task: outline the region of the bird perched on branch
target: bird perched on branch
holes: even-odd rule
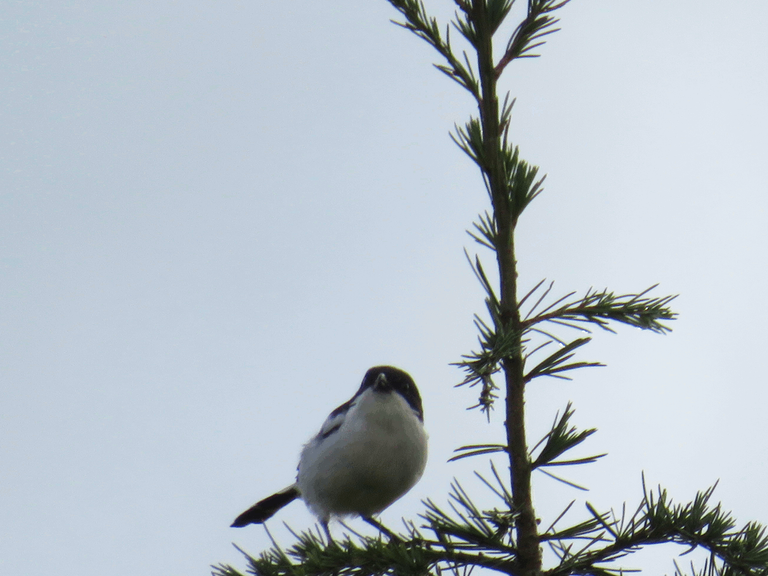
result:
[[[282,508],[297,498],[301,498],[320,521],[330,540],[328,525],[331,518],[357,515],[389,535],[394,536],[372,517],[384,510],[410,490],[422,476],[427,460],[427,435],[424,429],[422,401],[415,383],[408,373],[390,366],[377,366],[368,370],[359,389],[351,399],[331,412],[316,436],[305,445],[301,453],[296,483],[260,501],[236,518],[232,527],[263,523]]]

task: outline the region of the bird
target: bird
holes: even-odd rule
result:
[[[329,540],[333,541],[329,528],[330,519],[351,516],[359,516],[392,538],[397,538],[373,518],[409,491],[421,478],[427,463],[428,437],[423,425],[424,417],[421,397],[414,381],[408,373],[392,366],[374,366],[367,371],[359,388],[352,398],[332,411],[316,435],[303,447],[300,456],[296,481],[291,485],[260,501],[238,516],[231,526],[238,527],[262,523],[299,497],[319,520]]]

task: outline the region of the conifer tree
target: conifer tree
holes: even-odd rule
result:
[[[477,115],[455,130],[451,138],[479,168],[491,208],[479,216],[468,233],[481,248],[492,253],[497,270],[489,275],[479,256],[468,256],[473,270],[485,293],[486,312],[475,316],[479,347],[456,362],[465,375],[462,384],[478,389],[477,408],[485,413],[501,401],[505,412],[504,434],[496,444],[470,445],[457,448],[455,459],[502,453],[506,467],[479,476],[498,502],[492,509],[480,509],[457,481],[446,506],[429,499],[419,517],[405,522],[406,532],[386,537],[355,536],[329,543],[318,529],[295,535],[297,541],[288,547],[274,546],[257,557],[247,555],[247,573],[269,576],[338,574],[363,575],[385,574],[408,575],[439,574],[447,570],[463,575],[476,568],[520,576],[612,575],[627,572],[627,556],[648,545],[673,542],[690,550],[701,548],[709,554],[701,566],[683,567],[670,561],[674,574],[768,576],[768,537],[764,527],[753,521],[739,527],[733,517],[712,501],[714,486],[699,492],[692,502],[677,505],[662,487],[652,489],[644,484],[635,505],[623,505],[621,513],[597,509],[586,501],[583,510],[568,504],[556,518],[539,518],[532,501],[532,473],[537,470],[569,483],[551,470],[592,463],[602,455],[574,458],[567,454],[594,433],[595,429],[579,430],[571,422],[573,407],[569,404],[557,414],[549,432],[533,446],[526,434],[525,400],[526,386],[541,377],[569,378],[575,369],[600,365],[576,358],[591,338],[582,335],[593,327],[609,331],[619,322],[663,335],[676,315],[669,306],[674,296],[652,296],[655,286],[631,295],[593,289],[557,296],[553,284],[542,281],[521,295],[515,256],[515,228],[526,207],[542,192],[544,178],[538,168],[522,159],[509,134],[513,100],[498,95],[498,81],[514,60],[536,57],[547,36],[558,30],[555,13],[571,0],[527,0],[527,10],[509,37],[497,37],[516,0],[455,0],[456,16],[445,28],[430,16],[421,0],[388,0],[401,16],[397,24],[421,38],[440,54],[437,68],[471,95],[477,104]],[[451,43],[451,33],[461,35],[470,48],[458,55]],[[242,572],[228,565],[214,567],[214,576],[242,576]],[[494,59],[494,42],[505,46],[498,59]]]

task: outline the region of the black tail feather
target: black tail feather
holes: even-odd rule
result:
[[[260,501],[237,517],[230,527],[242,527],[252,523],[257,524],[262,523],[271,517],[282,508],[300,496],[297,486],[293,485]]]

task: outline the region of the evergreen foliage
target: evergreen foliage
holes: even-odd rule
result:
[[[513,101],[498,102],[497,81],[513,60],[533,57],[559,22],[553,15],[570,0],[528,0],[526,14],[506,41],[503,56],[494,61],[493,40],[516,0],[456,0],[456,18],[444,31],[419,0],[389,0],[403,20],[395,23],[419,36],[435,49],[443,60],[435,66],[472,95],[478,106],[478,116],[455,128],[452,139],[480,169],[492,209],[480,215],[468,234],[496,257],[498,283],[492,282],[478,256],[467,258],[486,294],[487,317],[475,316],[480,348],[456,362],[466,375],[460,385],[479,387],[477,407],[487,412],[503,398],[507,433],[502,443],[458,447],[454,459],[505,452],[510,466],[503,475],[492,464],[489,475],[477,475],[497,503],[492,509],[479,509],[462,486],[455,480],[446,506],[428,500],[418,522],[406,522],[402,533],[389,538],[355,535],[338,542],[327,542],[319,530],[294,535],[297,541],[286,550],[273,541],[273,547],[255,558],[244,552],[249,564],[247,572],[265,576],[338,574],[363,575],[385,574],[410,575],[438,574],[447,571],[465,575],[477,567],[519,576],[616,575],[628,570],[621,560],[647,545],[669,543],[709,551],[703,567],[671,565],[677,575],[768,576],[768,535],[761,525],[751,522],[739,528],[731,515],[712,502],[714,487],[702,491],[688,504],[675,504],[664,489],[650,490],[644,484],[640,501],[631,513],[625,503],[620,514],[598,510],[590,504],[579,514],[573,502],[542,531],[531,500],[531,471],[539,470],[576,488],[580,487],[552,473],[552,468],[592,463],[603,455],[571,459],[566,454],[594,433],[593,429],[579,430],[571,424],[572,405],[556,416],[549,432],[529,451],[525,429],[524,396],[526,384],[538,377],[568,378],[574,369],[601,365],[575,358],[591,339],[580,335],[594,327],[610,331],[614,321],[661,334],[670,331],[667,323],[677,316],[668,306],[675,296],[650,296],[655,286],[634,294],[615,295],[612,291],[589,289],[582,297],[573,292],[554,298],[552,283],[541,282],[519,299],[513,234],[520,215],[543,189],[538,167],[528,164],[508,138]],[[474,55],[455,53],[450,37],[452,29],[467,41]],[[214,568],[215,576],[243,576],[239,570],[223,565]],[[576,328],[580,336],[569,340],[563,333]],[[551,550],[545,566],[542,550]]]

